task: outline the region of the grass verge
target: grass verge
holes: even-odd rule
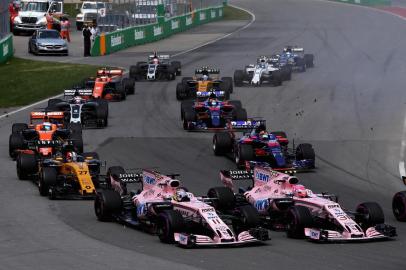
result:
[[[5,91],[0,100],[0,107],[10,107],[26,105],[42,99],[62,93],[62,90],[69,88],[83,81],[84,77],[95,76],[98,66],[74,64],[48,62],[28,60],[17,58],[12,58],[4,64],[0,65],[0,80],[2,83],[2,92]]]
[[[224,12],[223,19],[226,20],[251,20],[251,15],[248,13],[240,9],[235,8],[227,5],[227,6],[224,7]]]
[[[67,13],[71,19],[75,20],[76,16],[80,11],[80,10],[82,3],[79,4],[73,3],[64,3],[64,13]],[[78,4],[78,9],[77,10],[77,6]]]

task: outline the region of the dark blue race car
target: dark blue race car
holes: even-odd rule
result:
[[[275,170],[286,171],[297,171],[310,170],[315,168],[315,152],[311,144],[305,143],[300,144],[296,147],[289,148],[289,142],[285,132],[277,131],[267,133],[264,120],[258,121],[248,121],[244,124],[246,128],[252,128],[252,131],[245,133],[242,137],[238,138],[232,128],[226,132],[220,132],[213,135],[213,150],[215,155],[227,155],[235,160],[236,165],[241,168],[246,166],[247,162],[253,161],[266,162]]]
[[[208,130],[225,129],[229,123],[237,121],[247,121],[247,112],[242,106],[240,101],[236,100],[230,101],[221,101],[216,95],[216,93],[212,93],[209,98],[203,101],[184,101],[181,105],[181,118],[184,130]]]
[[[312,54],[304,54],[304,50],[303,48],[299,48],[295,46],[289,46],[285,47],[282,53],[278,55],[273,55],[270,59],[278,63],[280,67],[287,66],[291,66],[292,70],[296,70],[302,72],[306,71],[306,68],[310,68],[314,67],[314,55]]]

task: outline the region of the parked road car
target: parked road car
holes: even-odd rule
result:
[[[337,196],[330,194],[316,194],[298,183],[298,179],[294,176],[275,171],[270,168],[262,165],[253,167],[253,171],[220,171],[221,180],[225,186],[212,191],[208,196],[222,203],[218,206],[214,205],[216,209],[220,209],[225,214],[233,210],[236,205],[248,203],[255,207],[261,215],[263,224],[275,229],[286,231],[288,238],[306,238],[316,242],[356,242],[386,240],[396,236],[396,228],[385,223],[385,218],[381,207],[375,202],[365,202],[358,205],[355,211],[344,210],[338,202]],[[245,188],[240,187],[240,193],[234,193],[233,189],[244,180],[252,181],[252,185]]]
[[[218,215],[212,205],[212,200],[201,197],[197,197],[185,188],[180,186],[180,181],[176,179],[177,175],[165,175],[155,171],[143,170],[141,174],[127,173],[120,165],[108,168],[106,183],[109,188],[100,190],[97,194],[95,201],[95,213],[99,221],[108,221],[113,220],[133,226],[158,235],[161,241],[167,243],[175,243],[184,247],[207,246],[243,245],[259,243],[270,239],[268,230],[258,226],[258,212],[251,206],[240,208],[234,213],[227,215]],[[129,191],[127,184],[138,183],[142,187],[137,191]]]
[[[80,13],[77,14],[76,19],[76,26],[77,30],[82,30],[83,25],[89,23],[93,23],[93,20],[96,20],[98,15],[104,16],[106,14],[107,8],[107,4],[106,2],[84,1],[80,9]]]
[[[246,167],[246,162],[255,161],[267,162],[274,170],[287,171],[301,171],[310,170],[315,168],[315,152],[311,144],[306,143],[302,143],[296,146],[289,147],[289,141],[284,131],[278,131],[268,132],[266,128],[265,120],[254,120],[250,121],[246,121],[241,127],[239,131],[249,130],[251,131],[246,133],[241,137],[238,137],[234,129],[229,129],[224,132],[219,132],[213,135],[213,151],[215,155],[225,155],[231,157],[235,162],[238,167]]]
[[[62,39],[58,31],[45,29],[35,30],[33,34],[29,39],[28,44],[28,52],[37,55],[41,54],[44,55],[53,55],[57,54],[62,55],[68,55],[69,53],[67,41]]]

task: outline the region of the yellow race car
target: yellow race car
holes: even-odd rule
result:
[[[96,194],[96,190],[99,186],[100,169],[101,163],[97,153],[90,152],[79,155],[71,150],[62,155],[56,156],[50,159],[44,160],[40,165],[38,177],[38,182],[39,192],[41,196],[47,196],[51,199],[63,198],[68,199],[92,199]]]
[[[211,92],[215,92],[217,97],[221,99],[228,100],[230,97],[230,95],[233,91],[233,83],[231,77],[219,77],[220,70],[207,67],[203,67],[195,70],[195,77],[184,77],[181,82],[177,84],[176,91],[176,96],[177,100],[192,99],[203,97],[207,97],[206,93]]]

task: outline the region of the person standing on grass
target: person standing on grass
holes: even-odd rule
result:
[[[89,27],[87,26],[89,25],[84,25],[83,31],[82,31],[84,39],[84,57],[92,56],[90,55],[91,39],[91,35],[92,35]]]

